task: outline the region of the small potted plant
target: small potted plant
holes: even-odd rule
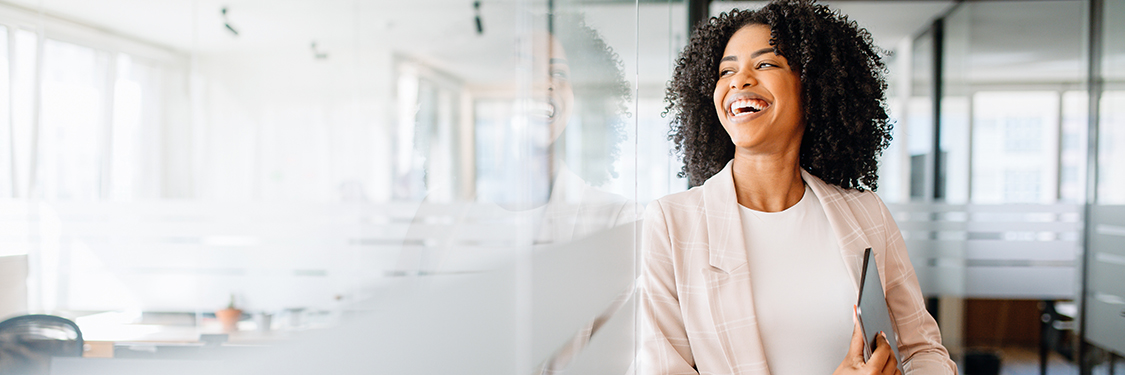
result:
[[[221,323],[224,332],[233,332],[238,330],[238,322],[240,319],[242,312],[240,309],[236,308],[234,295],[231,294],[229,302],[226,308],[215,312],[217,318]]]

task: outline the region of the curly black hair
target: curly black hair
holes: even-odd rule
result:
[[[580,13],[563,12],[549,15],[552,19],[552,33],[566,51],[570,69],[570,79],[575,99],[575,110],[566,129],[581,126],[582,157],[581,169],[574,171],[591,185],[598,186],[619,175],[613,165],[620,153],[620,145],[626,137],[624,125],[629,114],[626,103],[630,100],[630,86],[624,77],[623,66],[618,54],[604,41],[599,33],[585,22],[585,16]],[[565,130],[558,140],[565,142],[567,135]]]
[[[675,144],[675,152],[681,155],[684,165],[678,177],[687,177],[691,186],[697,186],[722,169],[734,156],[735,146],[721,124],[712,99],[718,78],[718,66],[726,45],[733,34],[745,26],[758,24],[768,26],[771,31],[770,44],[778,55],[783,56],[798,75],[802,86],[802,106],[806,123],[799,158],[801,167],[826,182],[848,189],[877,189],[877,158],[890,143],[892,126],[885,111],[886,68],[869,33],[845,16],[813,1],[801,0],[777,0],[756,11],[732,10],[699,25],[677,60],[677,65],[666,92],[666,114],[672,113],[670,138]]]

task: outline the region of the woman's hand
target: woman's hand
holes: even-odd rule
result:
[[[883,332],[877,336],[877,346],[870,359],[865,363],[863,359],[863,351],[864,339],[859,328],[858,320],[856,320],[850,345],[847,355],[832,375],[850,375],[854,374],[865,375],[902,375],[898,370],[897,361]]]

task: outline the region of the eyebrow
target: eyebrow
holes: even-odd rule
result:
[[[766,53],[774,53],[774,47],[768,47],[756,51],[750,54],[750,58],[752,59]],[[731,55],[730,56],[726,56],[721,59],[720,62],[731,61],[737,61],[737,56]]]
[[[556,58],[551,58],[549,61],[550,64],[566,64],[568,63],[566,59]]]

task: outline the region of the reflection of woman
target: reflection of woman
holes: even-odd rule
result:
[[[565,55],[565,75],[561,76],[552,70],[551,80],[562,85],[565,80],[565,90],[570,92],[569,101],[563,110],[568,114],[554,139],[553,151],[560,158],[566,158],[562,153],[566,140],[579,141],[578,145],[569,145],[580,150],[579,160],[568,161],[588,184],[598,187],[617,175],[613,165],[620,152],[620,145],[625,138],[623,126],[627,113],[625,104],[629,97],[629,83],[625,80],[619,56],[606,44],[597,31],[586,24],[581,15],[565,13],[552,15],[551,35],[557,46],[552,52]],[[579,134],[569,135],[563,129],[580,130]]]
[[[612,167],[624,138],[623,125],[628,89],[617,54],[601,38],[597,31],[586,25],[581,16],[572,14],[553,14],[551,33],[543,34],[533,59],[537,71],[546,73],[533,96],[536,100],[530,112],[532,122],[544,127],[548,134],[543,151],[549,162],[550,188],[541,223],[536,234],[536,243],[566,242],[637,220],[634,205],[624,197],[595,188],[618,174]],[[569,146],[580,151],[569,161],[566,143],[568,138],[580,142]],[[571,137],[567,132],[578,132]]]
[[[698,188],[659,199],[645,213],[642,303],[644,326],[640,365],[642,373],[776,374],[878,373],[888,375],[898,373],[897,362],[885,344],[864,364],[861,338],[854,334],[853,314],[862,254],[868,246],[873,250],[896,329],[904,370],[908,373],[956,373],[956,369],[940,342],[939,329],[925,307],[900,231],[876,194],[877,158],[891,137],[884,108],[883,66],[867,32],[824,6],[802,1],[775,1],[758,11],[730,11],[699,27],[682,54],[668,91],[669,111],[674,114],[672,138],[685,163],[682,173]]]
[[[551,158],[551,189],[543,220],[536,235],[536,243],[567,242],[637,220],[637,205],[624,197],[595,188],[617,175],[613,165],[624,139],[623,123],[626,112],[625,103],[629,96],[629,87],[624,77],[618,55],[606,44],[597,31],[586,24],[580,14],[549,14],[552,27],[543,45],[549,48],[547,69],[549,78],[545,91],[550,133],[548,153]],[[537,368],[539,374],[555,374],[566,370],[586,347],[607,321],[621,310],[632,294],[632,286],[605,286],[626,288],[622,294],[582,327]],[[568,147],[580,150],[576,158],[568,158],[567,140],[579,142]],[[628,249],[604,249],[607,254]]]

